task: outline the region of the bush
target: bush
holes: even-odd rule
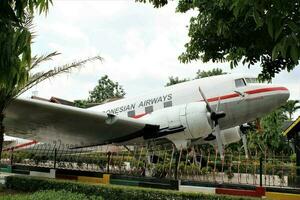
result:
[[[115,200],[145,200],[143,199],[152,200],[200,200],[217,200],[222,199],[226,200],[239,199],[244,199],[244,198],[224,196],[218,195],[210,195],[199,193],[184,193],[175,191],[171,191],[154,189],[150,189],[135,187],[116,186],[99,184],[95,185],[75,182],[58,180],[41,178],[32,177],[26,176],[10,176],[6,178],[6,187],[10,189],[21,191],[30,192],[34,192],[40,190],[53,190],[58,191],[63,189],[70,192],[83,194],[89,196],[91,195],[104,197],[104,199]]]
[[[42,191],[36,192],[32,194],[25,194],[9,195],[4,197],[0,197],[1,200],[54,200],[52,199],[59,200],[103,200],[103,197],[89,196],[82,194],[78,193],[74,193],[67,191],[62,190],[60,191]]]

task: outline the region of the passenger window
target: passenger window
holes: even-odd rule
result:
[[[239,79],[236,79],[235,82],[235,86],[238,87],[242,87],[246,86],[246,84],[243,78]]]
[[[134,110],[132,111],[128,111],[128,114],[127,112],[128,117],[134,117],[135,115],[135,111]]]
[[[164,102],[164,108],[171,107],[172,107],[172,101],[166,101],[168,102]]]
[[[153,106],[149,106],[145,107],[145,113],[149,113],[153,112]]]

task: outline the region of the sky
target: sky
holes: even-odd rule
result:
[[[171,76],[178,76],[182,78],[193,78],[198,70],[208,70],[218,67],[229,73],[244,73],[256,75],[261,71],[258,65],[249,69],[241,64],[232,71],[227,63],[203,63],[199,61],[188,64],[179,63],[178,57],[184,50],[184,44],[188,42],[188,25],[191,16],[196,15],[197,11],[190,11],[186,13],[175,13],[176,2],[172,2],[160,9],[156,9],[150,4],[137,3],[133,0],[92,0],[88,1],[72,0],[54,0],[47,15],[36,16],[34,20],[34,29],[36,36],[34,40],[32,52],[37,55],[58,51],[62,54],[49,62],[44,62],[38,70],[45,70],[78,60],[97,55],[101,56],[104,60],[87,64],[82,68],[46,81],[36,86],[22,95],[28,97],[34,93],[41,97],[48,98],[54,96],[69,100],[86,99],[90,91],[96,86],[98,79],[104,75],[108,75],[113,81],[117,81],[123,86],[127,97],[137,95],[155,89],[163,87]],[[291,72],[280,72],[272,82],[287,87],[291,93],[290,99],[300,99],[300,66]]]

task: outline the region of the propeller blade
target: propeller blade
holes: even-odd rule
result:
[[[219,95],[218,102],[216,109],[216,113],[217,112],[219,111],[220,103],[220,97]]]
[[[221,131],[218,123],[215,127],[214,131],[216,138],[218,149],[218,150],[220,154],[221,160],[225,159],[224,158],[223,151],[223,143],[220,133]]]
[[[214,131],[215,132],[213,132],[216,137],[217,145],[218,145],[218,149],[222,162],[224,159],[224,154],[223,156],[224,149],[223,142],[221,136],[221,132],[218,120],[225,117],[226,114],[222,111],[220,112],[218,111],[220,106],[220,96],[219,98],[217,107],[217,111],[214,111],[210,105],[206,97],[201,89],[201,87],[198,87],[199,91],[206,104],[207,111],[211,114],[210,117],[212,124],[211,122],[211,126]]]
[[[247,140],[246,134],[242,133],[242,140],[245,153],[246,158],[247,160],[249,156],[248,155]]]
[[[212,113],[213,111],[213,110],[210,105],[206,97],[200,87],[198,88],[200,93],[202,97],[206,103],[208,112]]]

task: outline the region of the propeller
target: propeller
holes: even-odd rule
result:
[[[247,129],[248,129],[251,127],[247,124],[243,124],[245,125],[241,125],[240,128],[240,132],[242,140],[243,146],[245,153],[246,159],[250,158],[249,157],[247,144],[247,140],[246,133]]]
[[[221,111],[219,111],[220,103],[220,98],[219,98],[216,110],[213,110],[206,97],[200,87],[199,86],[199,91],[206,104],[207,111],[210,113],[211,124],[212,130],[213,128],[213,133],[216,137],[217,144],[218,146],[218,150],[220,154],[220,156],[222,160],[224,159],[223,150],[224,149],[223,142],[221,136],[221,132],[219,124],[219,119],[223,118],[226,116],[225,112]]]

